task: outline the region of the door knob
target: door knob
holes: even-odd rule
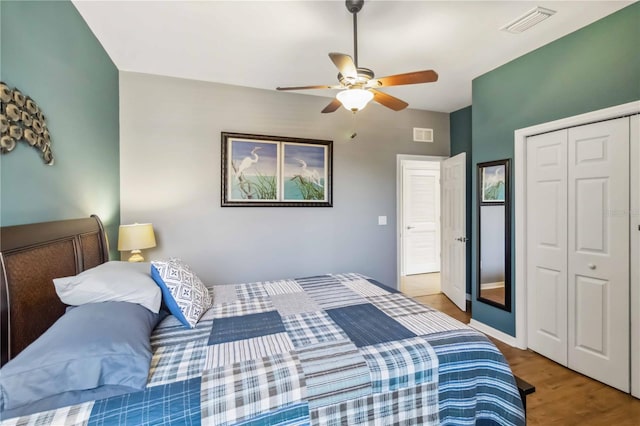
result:
[[[589,269],[594,270],[596,269],[596,265],[592,263],[589,263],[588,266]]]

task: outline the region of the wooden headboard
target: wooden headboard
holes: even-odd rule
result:
[[[99,218],[95,215],[88,218],[57,221],[4,227],[0,227],[0,344],[1,353],[0,366],[4,364],[14,357],[49,328],[64,313],[66,306],[59,300],[51,279],[74,275],[108,261],[108,246],[103,226]]]

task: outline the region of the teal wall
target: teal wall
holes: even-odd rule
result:
[[[640,38],[640,3],[635,3],[619,11],[475,79],[472,85],[472,103],[473,165],[482,162],[513,157],[514,130],[529,126],[633,101],[640,99],[640,50],[637,45]],[[472,315],[474,319],[511,335],[515,335],[515,294],[519,289],[514,277],[516,271],[512,267],[512,301],[513,311],[509,313],[477,301],[475,285],[477,278],[476,265],[477,251],[474,243],[472,251],[473,299]],[[472,211],[476,210],[476,176],[473,172],[473,196]],[[473,216],[473,238],[477,237],[477,218]],[[512,265],[515,258],[515,250],[512,250]],[[512,194],[513,203],[519,194]],[[512,235],[512,248],[515,241]]]
[[[451,149],[450,150],[452,157],[465,151],[466,155],[466,203],[467,207],[466,218],[466,235],[467,239],[466,252],[466,293],[471,295],[471,284],[472,280],[471,269],[471,248],[473,244],[471,239],[472,231],[472,211],[471,206],[472,188],[471,189],[472,180],[472,107],[470,106],[451,113],[450,118]]]
[[[107,228],[112,256],[117,255],[115,248],[120,216],[119,167],[119,75],[117,69],[70,1],[4,1],[0,2],[1,61],[0,77],[9,87],[18,89],[35,100],[44,113],[51,136],[55,164],[46,166],[38,152],[21,141],[13,152],[0,156],[0,222],[1,226],[82,217],[98,213]]]

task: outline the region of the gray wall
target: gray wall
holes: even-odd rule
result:
[[[220,284],[344,272],[360,272],[396,288],[396,154],[449,156],[449,114],[410,110],[398,113],[373,103],[355,116],[343,109],[331,114],[319,113],[331,99],[315,96],[254,89],[134,73],[120,72],[121,165],[121,223],[152,222],[156,232],[159,247],[145,251],[148,259],[176,256],[188,262],[206,283]],[[333,208],[312,208],[220,207],[221,187],[220,177],[221,157],[220,135],[222,131],[334,140]],[[434,128],[435,144],[412,143],[412,127]],[[378,215],[388,216],[388,226],[377,226]],[[355,130],[358,135],[353,141],[348,136]]]

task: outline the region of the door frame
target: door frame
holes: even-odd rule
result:
[[[630,208],[631,212],[630,223],[631,236],[630,259],[630,263],[631,267],[630,272],[631,285],[630,298],[632,304],[630,312],[631,318],[631,347],[631,394],[635,397],[640,399],[640,233],[635,230],[640,231],[640,115],[635,115],[630,118],[630,171],[631,187]],[[636,304],[636,310],[633,309],[633,300]],[[633,182],[636,182],[637,187],[633,188]],[[635,281],[636,285],[632,285]]]
[[[402,196],[403,192],[403,181],[402,166],[405,161],[441,162],[443,160],[450,157],[440,156],[418,155],[397,154],[396,157],[396,238],[396,252],[397,256],[396,267],[397,284],[396,288],[400,290],[401,283],[402,259],[402,241],[401,239],[403,211],[403,200]]]
[[[527,237],[526,230],[527,221],[526,190],[526,141],[528,137],[540,134],[591,123],[640,113],[640,100],[582,114],[515,130],[514,135],[514,182],[515,204],[515,285],[514,289],[516,293],[515,304],[515,346],[521,349],[528,348],[527,331],[527,285],[526,272],[527,264],[526,241]]]

